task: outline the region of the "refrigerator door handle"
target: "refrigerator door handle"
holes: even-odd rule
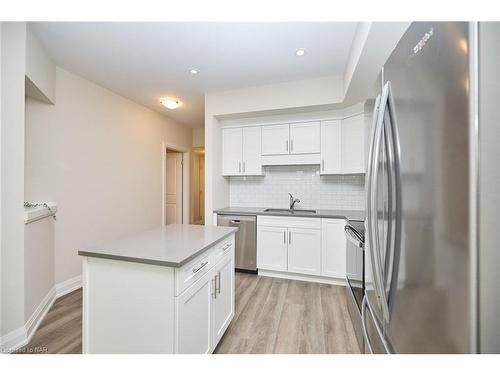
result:
[[[390,202],[394,202],[394,214],[391,206],[390,212],[391,218],[390,223],[391,235],[389,243],[390,247],[387,255],[389,262],[392,255],[392,264],[388,265],[386,274],[388,278],[390,270],[390,279],[384,281],[384,291],[388,280],[389,282],[388,294],[386,299],[387,305],[387,313],[386,320],[390,321],[390,315],[394,302],[394,297],[397,287],[399,268],[399,264],[401,249],[402,219],[402,193],[401,176],[400,145],[394,103],[390,81],[385,84],[387,96],[385,110],[387,109],[386,115],[389,133],[389,138],[390,160],[392,183]]]
[[[378,112],[374,138],[371,169],[369,199],[367,206],[369,209],[369,219],[370,245],[371,249],[370,253],[373,270],[373,279],[378,298],[379,305],[382,311],[383,317],[387,316],[387,306],[383,280],[382,267],[380,251],[380,240],[378,234],[378,214],[377,210],[378,182],[378,172],[380,149],[383,139],[382,135],[383,131],[383,118],[380,116],[384,103],[381,99]],[[384,91],[381,96],[384,97]]]

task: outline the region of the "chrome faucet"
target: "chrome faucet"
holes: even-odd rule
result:
[[[297,199],[294,199],[291,193],[288,193],[290,197],[290,210],[294,210],[294,206],[296,203],[300,203],[300,199],[296,198]]]

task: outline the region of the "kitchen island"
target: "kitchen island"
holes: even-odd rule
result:
[[[83,353],[212,353],[234,316],[234,238],[235,228],[223,227],[173,224],[137,234],[133,236],[79,251],[79,255],[83,257]]]

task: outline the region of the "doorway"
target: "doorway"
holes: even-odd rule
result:
[[[205,203],[205,153],[204,148],[194,148],[192,154],[192,192],[191,203],[192,207],[191,222],[193,224],[204,225],[205,221],[204,209]]]
[[[183,224],[183,153],[173,150],[167,148],[166,151],[165,176],[165,220],[166,224]]]

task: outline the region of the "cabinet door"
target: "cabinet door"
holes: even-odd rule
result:
[[[341,120],[329,120],[321,122],[321,157],[320,174],[341,174]]]
[[[320,122],[307,122],[305,123],[295,123],[290,125],[290,154],[299,154],[320,153]]]
[[[211,307],[213,280],[213,273],[209,272],[186,290],[181,295],[176,298],[176,352],[182,354],[202,354],[211,352]]]
[[[289,154],[289,127],[288,123],[283,125],[262,126],[262,155],[274,155]]]
[[[321,271],[321,234],[319,229],[310,229],[288,228],[288,271],[290,272],[314,275],[319,275]]]
[[[322,260],[321,275],[326,276],[340,278],[344,279],[346,275],[346,239],[344,230],[345,220],[337,219],[322,219],[322,237],[321,246]]]
[[[212,348],[215,348],[226,330],[234,315],[234,257],[232,253],[230,256],[226,256],[215,268],[214,274],[215,282],[214,284],[215,288],[212,301],[212,315],[213,339]]]
[[[365,173],[365,133],[364,114],[353,116],[342,120],[341,133],[341,167],[342,173]]]
[[[223,149],[222,162],[222,174],[226,176],[237,175],[241,174],[242,170],[242,128],[231,128],[229,129],[222,129],[222,145]]]
[[[262,139],[262,134],[261,127],[250,127],[242,129],[242,175],[262,175],[261,149]]]
[[[270,270],[283,271],[287,271],[287,230],[283,227],[278,227],[258,226],[257,234],[258,238],[257,259],[258,268]]]

